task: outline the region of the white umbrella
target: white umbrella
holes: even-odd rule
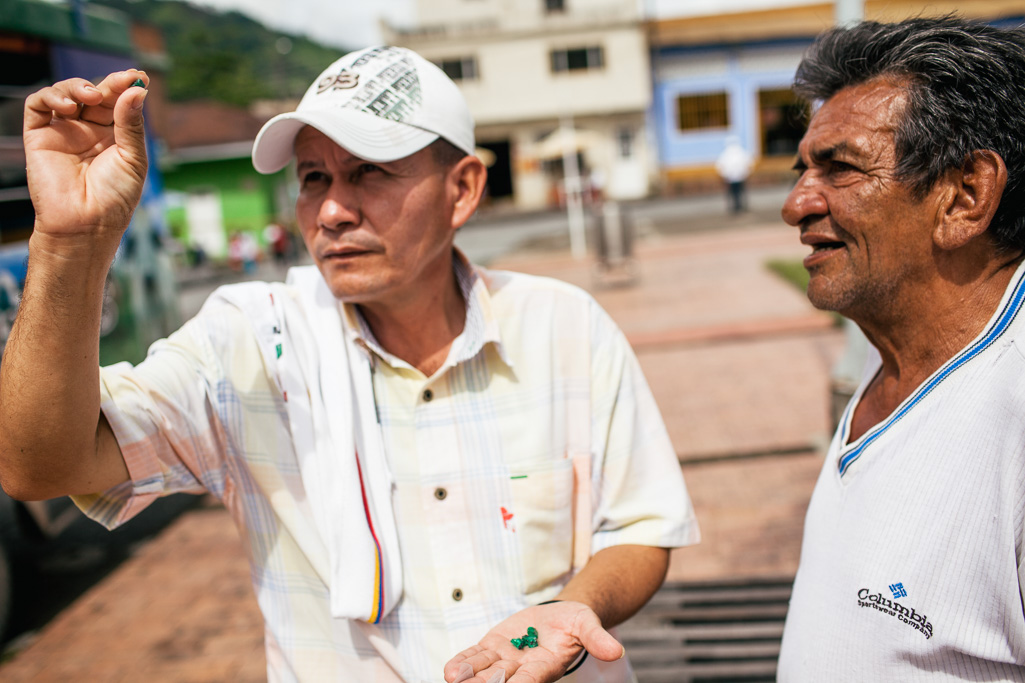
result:
[[[474,151],[474,155],[479,158],[484,165],[489,168],[495,164],[497,160],[497,155],[490,149],[482,147],[476,147]]]
[[[560,127],[539,141],[536,148],[538,157],[542,159],[556,159],[563,158],[567,153],[572,154],[586,151],[599,146],[604,143],[605,139],[602,135],[594,131],[564,127]]]

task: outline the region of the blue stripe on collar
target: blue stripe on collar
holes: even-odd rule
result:
[[[838,465],[840,475],[843,476],[852,464],[863,454],[867,447],[901,419],[934,389],[955,371],[995,343],[998,338],[1005,333],[1020,312],[1025,294],[1025,277],[1021,276],[1020,271],[1014,276],[1018,278],[1011,295],[1007,300],[992,326],[975,342],[946,363],[927,383],[923,385],[904,403],[900,409],[881,425],[876,426],[856,448],[840,458]],[[843,430],[849,417],[845,412]],[[847,412],[853,413],[853,404]]]

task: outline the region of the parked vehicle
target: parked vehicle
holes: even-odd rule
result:
[[[46,501],[20,502],[12,499],[0,490],[0,644],[4,641],[11,615],[14,586],[14,562],[20,560],[32,546],[39,547],[56,539],[76,521],[83,516],[67,497]]]

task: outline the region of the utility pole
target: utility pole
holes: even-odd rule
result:
[[[840,26],[854,24],[864,20],[864,0],[835,0],[834,4],[835,8],[835,23]]]
[[[563,146],[564,191],[567,209],[571,250],[573,258],[582,260],[586,255],[585,232],[585,218],[583,209],[582,186],[583,185],[578,162],[578,149],[575,138],[575,125],[571,113],[562,117],[560,121],[560,134]]]

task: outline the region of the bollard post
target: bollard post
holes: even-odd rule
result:
[[[632,255],[632,229],[629,221],[622,211],[618,202],[606,201],[602,206],[598,221],[596,240],[597,256],[596,276],[602,285],[624,286],[633,284],[636,278],[636,270]]]

